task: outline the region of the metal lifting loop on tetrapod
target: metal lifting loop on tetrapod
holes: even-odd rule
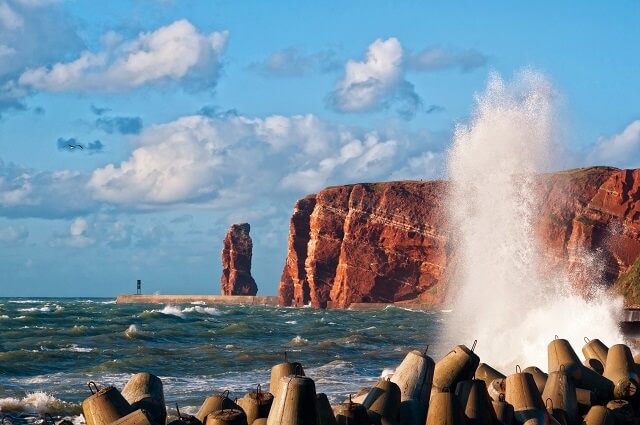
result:
[[[583,339],[585,342],[586,343],[588,344],[590,341],[590,339],[589,338],[585,336]]]
[[[473,353],[477,344],[477,339],[475,339],[472,345],[471,350]]]
[[[522,373],[521,370],[521,369],[520,365],[516,365],[516,373]]]
[[[98,386],[97,385],[94,381],[89,381],[87,384],[87,385],[89,388],[92,395],[97,393],[99,390]],[[94,389],[95,387],[95,391],[94,393]],[[92,387],[93,384],[93,389]]]
[[[551,410],[555,409],[554,408],[553,404],[553,400],[551,398],[547,398],[545,401],[545,406],[549,411],[549,403],[551,406]]]

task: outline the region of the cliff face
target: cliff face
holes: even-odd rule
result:
[[[246,223],[231,225],[223,242],[222,259],[221,295],[256,295],[258,289],[256,283],[251,275],[252,243],[252,239],[249,235],[250,231],[250,225]]]
[[[434,304],[442,302],[455,267],[456,259],[446,221],[446,182],[438,181],[419,182],[411,181],[352,185],[328,188],[297,202],[291,221],[288,253],[279,289],[280,303],[284,305],[303,305],[345,307],[356,302],[388,302],[411,301]],[[579,289],[597,280],[612,286],[626,273],[640,256],[640,170],[619,170],[607,167],[594,167],[541,175],[532,190],[536,190],[541,204],[536,229],[551,272],[555,269],[568,271]]]

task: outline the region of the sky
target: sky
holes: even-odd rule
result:
[[[493,73],[508,79],[525,68],[542,72],[557,89],[563,148],[554,163],[558,169],[600,164],[632,169],[640,166],[640,58],[638,54],[640,2],[488,2],[366,1],[111,0],[107,2],[71,0],[0,0],[0,296],[113,296],[134,291],[136,279],[142,279],[144,293],[218,294],[220,286],[222,240],[231,223],[250,222],[254,245],[252,270],[261,295],[275,295],[286,256],[289,221],[295,200],[328,186],[374,181],[445,178],[446,153],[457,125],[470,119],[476,94],[482,91]]]

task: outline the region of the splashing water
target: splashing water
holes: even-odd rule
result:
[[[569,276],[549,275],[533,234],[538,202],[533,190],[535,174],[547,170],[554,142],[555,126],[554,89],[544,76],[534,71],[523,71],[513,81],[507,82],[492,74],[485,92],[477,96],[475,112],[469,124],[457,127],[448,165],[452,187],[449,206],[460,263],[458,278],[460,284],[454,297],[454,313],[447,332],[456,342],[469,344],[478,338],[477,351],[483,361],[510,373],[516,364],[524,366],[535,365],[546,370],[547,358],[546,345],[556,335],[569,341],[579,353],[584,337],[599,338],[606,344],[622,342],[617,319],[622,309],[622,300],[612,300],[600,291],[588,301],[572,291]]]

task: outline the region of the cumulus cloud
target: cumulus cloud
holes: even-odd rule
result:
[[[0,215],[6,217],[63,218],[73,216],[83,215],[95,210],[98,206],[86,188],[87,176],[79,172],[65,170],[53,171],[41,171],[3,162],[0,158]]]
[[[58,218],[81,217],[97,211],[124,212],[160,210],[194,205],[224,211],[232,211],[259,205],[261,209],[288,206],[298,197],[330,185],[387,180],[399,170],[410,172],[418,178],[421,164],[413,159],[434,146],[430,135],[399,132],[392,128],[366,129],[329,122],[309,114],[290,116],[277,115],[259,118],[238,115],[209,117],[201,115],[186,116],[164,124],[151,125],[129,139],[135,148],[124,160],[104,165],[86,174],[68,171],[39,171],[0,162],[0,216]],[[113,230],[113,245],[133,244],[131,237],[123,235],[125,227]],[[61,139],[63,144],[71,140],[76,143],[76,139]]]
[[[330,184],[340,184],[387,178],[391,172],[404,166],[410,151],[411,138],[398,138],[383,131],[368,131],[326,122],[313,115],[256,117],[233,116],[222,118],[199,116],[183,117],[170,123],[152,126],[144,130],[136,140],[139,145],[126,160],[118,164],[109,164],[93,172],[88,186],[98,200],[112,204],[148,206],[187,203],[207,203],[214,206],[227,207],[254,203],[266,193],[271,197],[315,191]]]
[[[59,234],[49,241],[49,246],[54,247],[85,248],[95,245],[97,241],[91,234],[90,224],[85,218],[75,218],[70,224],[68,234]]]
[[[312,72],[321,72],[321,73],[333,71],[339,68],[335,51],[331,50],[324,50],[316,53],[306,54],[298,49],[294,48],[286,48],[272,53],[270,56],[259,62],[256,62],[250,65],[250,69],[265,76],[272,77],[300,77]]]
[[[9,109],[25,109],[24,98],[28,93],[27,89],[19,85],[16,80],[25,69],[40,66],[61,60],[71,54],[75,54],[83,48],[83,43],[76,31],[75,25],[64,13],[61,7],[53,2],[44,1],[2,0],[0,4],[0,112]]]
[[[27,239],[29,235],[29,231],[25,225],[12,225],[0,228],[0,244],[6,246],[13,246],[23,244]]]
[[[116,133],[125,134],[123,135],[138,134],[142,129],[143,125],[141,117],[101,117],[96,120],[96,126],[107,133],[111,134]]]
[[[404,80],[403,69],[404,51],[398,39],[390,38],[386,40],[376,39],[368,48],[365,61],[357,61],[351,60],[347,62],[343,78],[337,82],[335,89],[331,97],[331,104],[337,110],[343,112],[358,112],[375,110],[384,107],[393,95],[402,97],[402,93],[409,94],[412,98],[415,93],[409,83]]]
[[[200,89],[212,88],[217,80],[220,67],[220,56],[224,50],[227,40],[227,32],[200,33],[189,21],[183,19],[150,32],[142,33],[130,41],[119,41],[113,37],[109,38],[111,45],[98,52],[85,50],[75,60],[68,62],[59,62],[51,66],[44,66],[28,69],[20,75],[18,81],[21,86],[31,89],[54,92],[112,91],[133,89],[150,84],[172,82],[179,82],[189,87]]]
[[[355,139],[350,140],[340,148],[338,152],[319,161],[317,165],[307,167],[289,174],[282,179],[281,183],[283,187],[308,192],[318,191],[324,187],[332,174],[341,174],[347,181],[366,180],[385,174],[392,166],[392,161],[397,149],[397,142],[393,140],[380,140],[380,136],[376,132],[366,134],[363,140]]]
[[[488,57],[476,50],[450,50],[437,47],[433,48],[428,48],[409,56],[407,59],[408,66],[413,70],[430,72],[453,68],[458,68],[464,72],[468,72],[485,65],[488,61]]]
[[[626,127],[621,133],[608,137],[601,137],[597,142],[593,149],[588,156],[588,160],[590,164],[594,164],[615,166],[621,168],[634,168],[640,166],[640,120],[635,120]]]
[[[437,48],[426,49],[414,55],[404,50],[399,40],[393,37],[385,40],[377,39],[368,47],[365,59],[361,61],[349,60],[346,65],[344,75],[337,83],[333,91],[329,96],[329,105],[337,111],[349,113],[374,111],[384,109],[394,109],[400,117],[409,120],[422,110],[428,113],[442,111],[442,106],[432,105],[425,110],[423,103],[414,86],[405,76],[407,70],[429,72],[451,68],[459,68],[466,73],[487,63],[487,57],[475,50],[466,50],[460,51]]]

